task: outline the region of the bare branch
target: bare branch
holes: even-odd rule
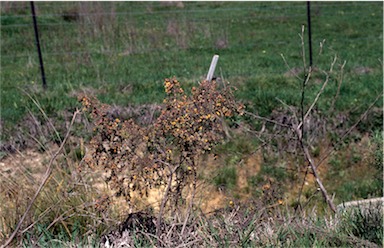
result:
[[[295,109],[291,106],[286,103],[282,100],[277,97],[276,98],[277,102],[278,101],[289,109],[292,113],[296,121],[295,125],[293,126],[297,126],[298,121],[298,117],[297,117]]]
[[[357,126],[361,121],[363,119],[366,117],[369,111],[376,103],[379,99],[383,97],[384,93],[380,93],[370,105],[368,108],[360,117],[355,123],[355,124],[348,129],[342,136],[336,144],[339,144],[346,136],[350,134],[351,131],[357,127]],[[335,150],[335,145],[334,145],[328,149],[325,155],[321,158],[316,167],[317,169]]]
[[[305,48],[304,35],[305,27],[303,24],[302,27],[301,34],[299,34],[301,42],[302,53],[303,63],[303,67],[304,69],[308,67],[306,65],[305,52]]]
[[[293,69],[289,65],[283,54],[282,53],[280,54],[288,70],[293,73],[293,74],[297,79],[301,81],[302,79],[303,81],[303,79],[299,77],[297,73],[295,73]]]
[[[303,120],[302,121],[298,126],[299,129],[303,124],[304,121],[308,116],[312,110],[313,108],[316,104],[319,98],[323,92],[325,88],[329,81],[330,75],[330,73],[332,73],[335,62],[336,64],[337,58],[336,56],[335,56],[330,68],[329,72],[327,74],[326,79],[311,105],[304,116]]]
[[[340,75],[337,91],[335,96],[333,100],[331,105],[330,112],[332,112],[334,108],[335,103],[339,95],[342,82],[343,82],[343,78],[344,68],[346,64],[346,62],[345,60],[341,67],[340,71]]]
[[[305,79],[302,84],[301,99],[300,105],[301,111],[301,123],[298,124],[297,129],[298,130],[300,130],[300,137],[298,138],[304,137],[304,132],[305,132],[303,123],[304,123],[305,118],[306,118],[304,114],[304,109],[305,91],[305,87],[308,83],[311,77],[312,70],[311,66],[308,71],[308,74],[305,75]]]
[[[332,200],[329,196],[324,186],[321,181],[317,171],[316,166],[309,152],[307,146],[306,148],[303,142],[301,142],[303,151],[304,151],[304,154],[310,165],[314,176],[319,187],[325,200],[333,212],[336,212],[336,208]]]
[[[301,91],[302,95],[301,100],[301,121],[294,129],[296,133],[302,149],[304,154],[305,159],[307,160],[312,170],[313,174],[325,200],[333,212],[336,212],[336,209],[331,198],[329,196],[320,178],[316,169],[316,166],[304,142],[305,131],[304,127],[305,121],[320,97],[324,90],[329,80],[330,75],[333,71],[333,67],[337,59],[336,55],[327,74],[326,79],[323,84],[317,95],[309,108],[304,115],[304,105],[305,91],[305,87],[308,83],[311,75],[312,69],[313,68],[309,67],[308,73],[305,73],[305,79],[303,82]],[[303,25],[301,38],[302,46],[303,65],[304,71],[307,67],[306,66],[303,32],[304,34],[304,27]],[[300,200],[301,193],[300,191],[299,198]]]
[[[326,202],[333,212],[336,212],[336,208],[332,200],[329,196],[321,180],[317,171],[317,168],[308,150],[303,141],[303,136],[302,138],[300,129],[296,128],[296,133],[299,138],[301,147],[303,151],[305,159],[307,160],[310,166],[316,181],[319,187]]]
[[[267,122],[268,122],[284,127],[291,128],[291,126],[284,124],[278,122],[264,117],[257,115],[247,111],[244,111],[244,113],[249,115],[257,119],[263,120]]]

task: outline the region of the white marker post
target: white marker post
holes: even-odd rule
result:
[[[212,59],[211,63],[207,76],[206,80],[210,82],[211,82],[211,81],[213,77],[214,73],[219,57],[219,55],[214,55]]]

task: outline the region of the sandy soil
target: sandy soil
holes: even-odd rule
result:
[[[33,190],[39,185],[46,170],[49,160],[52,155],[58,148],[56,145],[52,145],[48,151],[42,152],[30,149],[25,150],[25,151],[7,155],[6,157],[0,160],[0,166],[1,190],[10,196],[17,193],[21,186],[28,186]],[[213,186],[199,180],[195,203],[205,212],[210,212],[216,209],[227,206],[231,200],[222,192]],[[248,186],[247,178],[251,175],[255,175],[260,171],[261,157],[259,152],[248,157],[238,168],[238,178],[237,185],[240,190]],[[149,192],[148,198],[142,199],[138,196],[134,197],[133,202],[138,208],[144,208],[151,205],[154,210],[157,210],[161,199],[163,195],[162,189],[154,189]],[[108,194],[113,194],[106,184],[95,174],[95,178],[91,179],[91,184],[100,192]],[[208,177],[215,171],[218,165],[219,161],[214,160],[213,156],[209,156],[205,162],[207,164],[202,172]],[[113,199],[115,206],[122,212],[127,210],[127,204],[120,199]],[[24,182],[22,184],[18,183],[20,179]],[[122,207],[117,207],[118,204]],[[133,210],[131,207],[129,211]]]

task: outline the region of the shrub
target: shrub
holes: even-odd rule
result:
[[[164,85],[166,96],[159,117],[152,123],[146,126],[140,126],[130,119],[126,120],[114,119],[108,113],[108,106],[101,103],[96,99],[83,96],[81,100],[85,111],[89,113],[94,126],[94,135],[90,142],[91,146],[88,154],[85,159],[87,165],[96,170],[103,170],[107,173],[105,179],[118,196],[123,196],[129,203],[133,192],[137,192],[142,196],[147,196],[150,188],[165,188],[164,202],[166,202],[168,192],[175,204],[181,196],[182,190],[192,179],[194,187],[196,187],[196,161],[200,155],[211,151],[212,147],[223,140],[225,136],[225,129],[224,120],[242,112],[243,106],[234,100],[231,87],[224,87],[220,89],[215,82],[202,81],[198,87],[193,87],[190,95],[185,94],[179,83],[176,79],[166,79]]]

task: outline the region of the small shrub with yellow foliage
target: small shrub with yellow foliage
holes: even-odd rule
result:
[[[139,126],[132,119],[124,120],[113,118],[108,115],[108,106],[100,103],[97,99],[86,97],[81,98],[84,112],[89,113],[94,127],[94,133],[90,143],[89,153],[85,160],[87,165],[94,170],[104,170],[107,175],[105,179],[112,189],[116,191],[116,196],[123,196],[129,203],[133,192],[137,192],[142,196],[146,196],[151,188],[168,187],[172,199],[175,203],[180,199],[182,190],[191,180],[196,188],[197,159],[200,155],[210,152],[213,146],[225,139],[224,120],[242,114],[244,106],[235,101],[232,87],[227,86],[220,89],[215,81],[210,82],[206,81],[201,82],[197,87],[193,87],[190,95],[187,95],[181,87],[179,82],[175,79],[165,79],[164,86],[166,94],[159,117],[151,124],[147,126]]]

